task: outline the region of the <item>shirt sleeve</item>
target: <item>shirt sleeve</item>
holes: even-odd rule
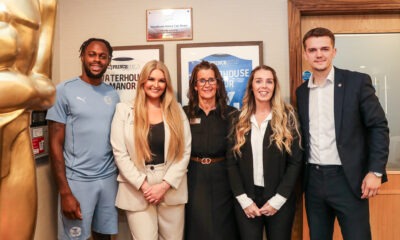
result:
[[[70,113],[67,99],[65,94],[65,88],[61,83],[56,89],[56,100],[54,105],[49,109],[48,110],[46,116],[46,120],[49,120],[65,124],[67,121],[67,117]]]
[[[253,200],[247,196],[248,195],[244,193],[238,196],[236,196],[236,198],[241,206],[243,210],[249,206],[253,203]]]
[[[286,203],[287,199],[279,194],[275,194],[275,196],[274,196],[268,200],[268,202],[271,206],[277,210],[278,210]]]

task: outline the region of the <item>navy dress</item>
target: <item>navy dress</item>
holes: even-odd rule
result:
[[[226,160],[206,165],[195,161],[190,161],[188,168],[188,189],[189,199],[186,205],[185,228],[185,239],[190,240],[232,240],[239,239],[234,213],[233,203],[234,199],[231,189],[228,176],[226,164]],[[191,157],[202,157],[216,158],[225,157],[227,149],[227,140],[230,124],[237,110],[229,106],[225,111],[224,118],[221,117],[220,109],[218,108],[209,112],[208,117],[201,108],[195,108],[195,117],[190,117],[187,105],[184,109],[188,117],[190,123],[192,136],[192,144]]]

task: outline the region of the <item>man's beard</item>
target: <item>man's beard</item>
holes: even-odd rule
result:
[[[102,78],[104,74],[107,70],[107,68],[104,68],[101,72],[97,74],[93,74],[90,70],[86,65],[84,65],[84,69],[86,74],[89,78],[97,79]]]

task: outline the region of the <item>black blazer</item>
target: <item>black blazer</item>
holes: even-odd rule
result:
[[[270,144],[270,137],[272,134],[272,130],[270,124],[269,124],[266,130],[263,142],[263,159],[264,181],[264,196],[267,200],[272,197],[277,193],[288,199],[294,190],[294,189],[302,168],[302,152],[299,145],[299,139],[297,135],[291,146],[292,154],[291,156],[285,151],[281,152],[274,143]],[[232,151],[228,151],[227,162],[230,181],[233,192],[236,197],[244,193],[249,197],[255,199],[254,190],[253,167],[253,160],[251,142],[251,130],[245,137],[247,142],[241,147],[242,157],[235,157]],[[230,142],[231,148],[233,145],[233,141],[231,138]]]
[[[388,181],[385,170],[389,151],[389,132],[387,119],[377,97],[369,75],[357,72],[339,69],[335,67],[334,92],[334,115],[336,139],[336,143],[339,155],[347,180],[351,187],[353,192],[357,197],[361,197],[361,187],[362,181],[366,174],[370,171],[383,173],[382,182]],[[296,89],[298,111],[300,123],[302,130],[302,139],[304,145],[305,161],[308,161],[310,152],[309,117],[309,95],[308,80]],[[307,166],[305,180],[307,181]]]

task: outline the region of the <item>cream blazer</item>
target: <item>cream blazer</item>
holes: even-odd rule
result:
[[[134,132],[133,125],[133,107],[129,104],[121,102],[117,104],[111,127],[111,142],[116,164],[119,170],[117,180],[119,184],[116,200],[116,206],[122,209],[132,211],[141,211],[147,208],[148,203],[139,189],[147,177],[145,164],[138,166],[133,162],[135,149],[133,136]],[[164,147],[165,151],[165,166],[162,179],[169,183],[171,187],[164,197],[164,201],[160,204],[173,205],[185,204],[188,198],[187,187],[187,166],[190,160],[191,144],[191,135],[190,126],[186,116],[182,108],[181,114],[183,121],[184,130],[185,146],[183,157],[180,161],[172,161],[167,158],[167,153],[170,137],[170,132],[167,124],[164,124],[165,136],[165,142]]]

